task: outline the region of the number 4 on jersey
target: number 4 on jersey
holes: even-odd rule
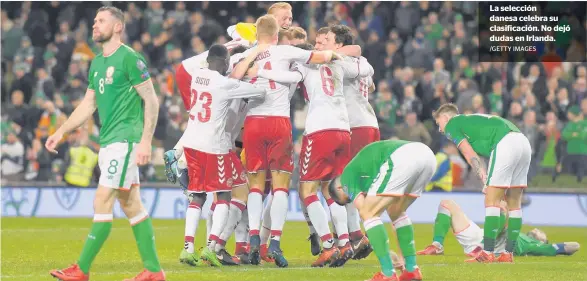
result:
[[[272,70],[271,63],[270,61],[267,61],[264,65],[263,69],[268,70]],[[274,90],[275,88],[276,90],[276,85],[274,80],[269,80],[270,89]],[[253,84],[256,82],[258,77],[255,77],[251,79],[250,83]]]

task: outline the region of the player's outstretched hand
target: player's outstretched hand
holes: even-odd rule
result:
[[[149,163],[151,158],[151,143],[143,141],[141,141],[138,145],[137,156],[136,163],[140,166],[145,165]]]
[[[45,148],[51,153],[56,154],[59,152],[56,150],[55,150],[58,144],[63,137],[63,134],[58,131],[57,131],[48,138],[45,144]]]

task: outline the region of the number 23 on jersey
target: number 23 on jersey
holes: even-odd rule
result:
[[[192,121],[196,118],[194,110],[198,107],[197,117],[199,122],[204,123],[208,122],[211,118],[211,110],[210,106],[212,102],[212,95],[207,92],[203,92],[198,95],[198,92],[194,89],[191,90],[192,96],[192,101],[190,107],[190,113],[189,117]]]

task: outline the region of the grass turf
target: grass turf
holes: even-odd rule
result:
[[[310,264],[315,258],[310,255],[309,243],[306,239],[308,232],[306,224],[301,222],[286,222],[282,245],[290,266],[284,269],[278,268],[272,264],[263,264],[259,266],[248,266],[213,268],[209,267],[195,267],[179,264],[178,257],[183,245],[183,220],[154,220],[157,247],[160,259],[170,281],[205,280],[317,280],[368,280],[379,270],[378,262],[374,254],[362,261],[350,261],[342,268],[310,268]],[[1,279],[13,281],[18,280],[53,280],[48,273],[50,269],[62,268],[76,261],[92,222],[88,219],[2,218],[1,247]],[[445,256],[418,257],[418,261],[426,281],[447,280],[451,281],[468,280],[506,280],[510,281],[587,280],[587,251],[581,250],[573,256],[547,257],[518,257],[515,264],[464,264],[465,255],[450,233],[446,240]],[[138,252],[128,220],[118,219],[114,221],[112,233],[92,267],[91,280],[109,281],[130,278],[142,270]],[[587,228],[578,228],[549,227],[544,229],[553,242],[575,241],[587,246]],[[432,225],[415,225],[417,251],[423,248],[431,241]],[[199,225],[196,247],[204,245],[205,224]],[[397,251],[396,238],[390,237],[392,248]],[[228,249],[233,250],[234,242],[230,241]],[[523,231],[528,231],[531,227],[524,227]]]

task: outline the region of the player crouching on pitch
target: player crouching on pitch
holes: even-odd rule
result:
[[[363,148],[348,164],[340,177],[342,188],[330,187],[329,190],[332,198],[340,205],[344,205],[352,201],[358,209],[368,236],[383,270],[375,275],[370,281],[397,281],[422,280],[422,274],[416,263],[416,255],[413,226],[410,219],[405,212],[410,205],[419,197],[434,173],[436,168],[434,154],[430,148],[422,143],[397,140],[386,140],[372,143]],[[406,264],[405,269],[399,277],[395,273],[389,248],[389,236],[379,216],[386,210],[393,223]]]
[[[450,227],[454,231],[455,237],[464,250],[465,254],[472,257],[476,256],[482,249],[484,231],[466,215],[456,202],[452,200],[442,200],[440,203],[434,226],[434,235],[432,244],[428,246],[423,250],[417,252],[418,255],[444,255],[444,239]],[[535,228],[526,234],[520,233],[513,253],[516,256],[522,256],[526,255],[535,256],[544,256],[571,255],[578,251],[580,247],[579,243],[575,242],[566,242],[549,244],[545,232]],[[505,249],[507,233],[505,223],[507,220],[507,203],[502,200],[500,205],[501,211],[499,232],[496,242],[496,252],[501,254]]]

